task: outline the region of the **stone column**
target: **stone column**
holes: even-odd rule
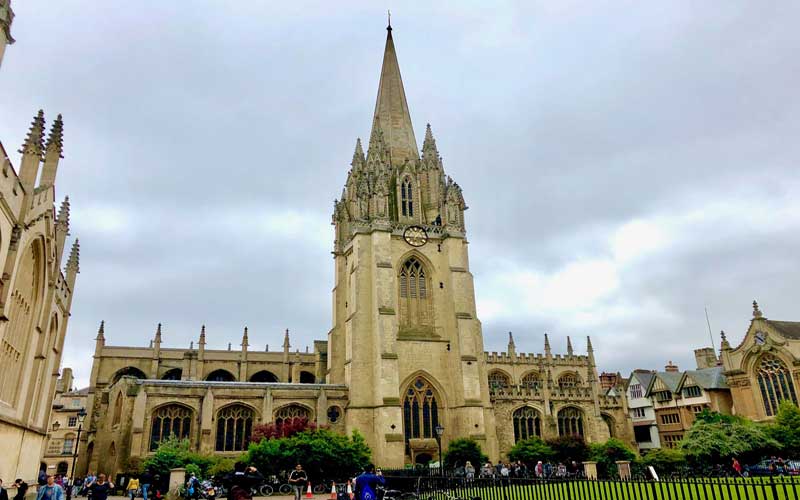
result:
[[[180,488],[183,484],[186,476],[186,468],[176,468],[170,470],[169,483],[169,489],[166,496],[167,500],[176,500],[179,496],[178,492]]]

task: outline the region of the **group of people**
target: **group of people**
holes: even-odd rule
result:
[[[538,461],[531,470],[523,461],[517,461],[513,462],[499,462],[495,464],[488,462],[481,466],[479,477],[484,478],[504,479],[505,478],[534,478],[566,477],[576,475],[579,470],[579,466],[575,461],[555,464],[548,462]],[[475,469],[468,460],[464,468],[464,475],[467,479],[471,479],[474,475]],[[470,468],[473,475],[470,475]]]
[[[62,476],[55,476],[42,471],[39,476],[36,500],[66,500],[71,496],[74,486],[70,483],[69,479]],[[110,492],[113,488],[113,484],[107,481],[104,473],[95,477],[88,477],[79,482],[92,500],[107,500]],[[30,486],[21,479],[16,479],[14,483],[16,490],[15,500],[24,500]],[[8,494],[0,478],[0,500],[9,500]]]
[[[21,479],[16,479],[13,484],[13,487],[16,488],[16,493],[13,499],[16,500],[24,500],[26,494],[28,490],[29,486],[26,482]],[[9,496],[4,483],[2,479],[0,479],[0,500],[9,500]]]

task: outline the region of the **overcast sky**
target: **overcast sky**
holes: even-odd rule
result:
[[[107,344],[146,346],[161,321],[165,346],[187,347],[206,323],[209,348],[239,347],[243,326],[249,326],[251,349],[280,348],[283,328],[291,329],[293,350],[325,338],[331,323],[332,256],[331,201],[341,193],[356,138],[369,136],[385,37],[386,7],[392,7],[393,33],[418,144],[430,121],[448,174],[461,184],[469,208],[466,217],[476,295],[486,350],[505,350],[508,330],[514,332],[518,351],[540,352],[547,331],[555,352],[564,352],[567,334],[580,352],[591,334],[600,370],[627,372],[636,367],[659,368],[672,359],[682,368],[693,368],[693,349],[710,344],[703,307],[708,307],[717,345],[721,328],[737,344],[748,327],[753,298],[771,319],[798,320],[800,225],[800,39],[798,2],[681,1],[543,2],[301,2],[13,0],[15,44],[8,49],[0,74],[0,138],[10,153],[19,148],[34,112],[43,107],[49,125],[59,112],[65,116],[65,150],[57,183],[57,197],[71,196],[71,235],[81,239],[81,263],[64,361],[87,384],[98,323],[105,319]]]

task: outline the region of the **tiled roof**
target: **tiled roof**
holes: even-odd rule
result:
[[[767,320],[767,323],[779,332],[784,337],[789,339],[800,340],[800,322],[780,321]]]
[[[690,370],[685,373],[700,387],[705,390],[722,389],[728,389],[726,378],[724,375],[724,368],[720,366],[697,370]]]

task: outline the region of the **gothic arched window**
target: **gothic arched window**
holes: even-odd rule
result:
[[[523,387],[531,389],[535,389],[541,387],[541,381],[540,376],[538,372],[530,372],[523,377],[521,383]]]
[[[5,334],[2,339],[2,350],[0,350],[0,399],[12,407],[16,406],[18,391],[29,339],[34,338],[34,325],[39,312],[43,287],[43,251],[39,242],[34,242],[25,249],[21,256],[20,263],[16,269],[12,292],[7,303],[7,318]]]
[[[503,389],[507,388],[511,385],[511,381],[509,377],[505,373],[496,370],[489,373],[488,378],[488,382],[490,390]]]
[[[153,413],[152,422],[150,444],[150,451],[155,451],[161,441],[172,437],[176,437],[180,439],[188,439],[190,435],[192,419],[192,410],[182,405],[173,404],[160,407]]]
[[[208,374],[206,378],[207,381],[222,382],[231,382],[236,381],[236,377],[230,372],[226,370],[222,369],[217,369]]]
[[[231,451],[244,451],[249,443],[252,432],[252,428],[254,416],[253,410],[243,405],[234,404],[223,408],[217,414],[216,451],[224,452]]]
[[[311,420],[311,412],[306,407],[294,404],[290,404],[279,409],[275,412],[274,419],[276,425],[280,426],[285,422],[297,419],[303,419],[307,421]]]
[[[572,407],[568,407],[559,411],[557,416],[558,424],[559,436],[583,436],[583,414],[578,408]]]
[[[578,375],[574,373],[567,373],[558,378],[558,383],[559,387],[563,389],[563,388],[576,387],[580,385],[581,381]]]
[[[277,376],[273,373],[267,370],[263,370],[258,372],[251,376],[250,381],[251,382],[270,383],[274,383],[279,381]]]
[[[161,380],[181,380],[182,376],[182,369],[178,368],[173,368],[164,373]]]
[[[399,301],[401,321],[401,325],[409,328],[426,329],[432,327],[428,279],[425,268],[417,258],[411,257],[402,265],[399,275]]]
[[[404,426],[404,432],[406,445],[411,438],[435,438],[435,429],[439,423],[439,408],[435,391],[432,385],[423,378],[417,377],[406,391],[403,404]]]
[[[512,417],[513,421],[515,442],[535,437],[541,437],[541,420],[540,413],[533,408],[527,406],[518,409],[514,412]]]
[[[401,184],[401,206],[402,216],[413,217],[413,187],[410,178],[405,178]]]
[[[768,354],[762,358],[757,368],[757,378],[759,387],[762,397],[766,415],[771,416],[775,415],[781,402],[787,399],[797,406],[798,402],[795,389],[790,372],[782,361],[774,355]]]

